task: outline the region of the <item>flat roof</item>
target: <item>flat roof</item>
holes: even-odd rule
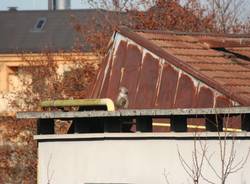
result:
[[[85,118],[98,117],[102,118],[113,117],[139,117],[143,116],[158,117],[163,117],[180,116],[201,117],[207,115],[233,115],[246,114],[250,114],[250,107],[232,107],[230,108],[199,108],[177,109],[133,109],[113,111],[77,111],[63,112],[59,111],[41,112],[17,112],[16,117],[19,119],[50,119],[73,118]]]

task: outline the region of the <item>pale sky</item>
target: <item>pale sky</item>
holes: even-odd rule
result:
[[[47,10],[48,8],[48,3],[47,5],[48,0],[0,0],[0,11],[3,10],[8,10],[8,7],[14,7],[12,6],[18,7],[18,10]],[[86,2],[86,0],[71,0],[71,9],[84,9],[89,8],[89,7]],[[244,19],[248,16],[250,16],[250,0],[243,0],[245,1],[244,8],[244,13],[242,16],[243,20]]]
[[[9,8],[7,7],[11,7],[15,6],[18,7],[18,10],[44,10],[48,9],[48,0],[0,0],[0,10],[6,10]],[[71,8],[74,9],[81,9],[88,8],[88,6],[81,0],[71,0]]]

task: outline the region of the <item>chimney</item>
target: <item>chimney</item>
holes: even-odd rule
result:
[[[55,9],[54,10],[55,6],[55,1],[53,0],[48,0],[48,10],[50,10],[54,11]]]
[[[70,9],[71,5],[71,0],[48,0],[48,9],[53,11],[58,10],[65,10]]]
[[[13,11],[17,11],[17,8],[19,7],[8,7],[8,10],[12,12]]]

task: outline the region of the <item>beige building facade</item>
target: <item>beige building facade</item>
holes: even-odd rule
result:
[[[18,98],[17,94],[20,95],[19,91],[22,91],[25,87],[24,83],[29,83],[32,81],[32,77],[27,74],[22,73],[22,69],[25,67],[35,67],[41,64],[41,61],[49,62],[45,56],[41,53],[31,54],[1,54],[0,57],[0,114],[5,115],[14,115],[16,111],[11,104],[12,101]],[[58,69],[57,71],[58,75],[62,75],[66,72],[77,66],[75,66],[75,62],[84,62],[93,66],[98,67],[99,58],[94,53],[89,52],[81,53],[50,53],[53,58],[53,62],[56,62]],[[32,61],[32,63],[29,62]]]
[[[75,28],[75,24],[92,26],[104,24],[103,17],[107,15],[112,17],[112,13],[98,10],[60,10],[50,11],[0,11],[0,94],[0,115],[8,115],[13,114],[16,110],[11,108],[11,99],[16,98],[15,92],[22,89],[24,87],[19,80],[32,80],[30,76],[23,76],[20,71],[23,67],[31,65],[26,61],[31,61],[35,67],[36,63],[32,61],[38,61],[38,66],[40,61],[43,61],[43,53],[49,52],[58,65],[58,74],[61,74],[65,71],[69,70],[69,68],[75,65],[75,62],[88,62],[97,64],[100,60],[92,50],[90,46],[84,42],[82,33],[78,33]],[[94,17],[96,20],[96,25],[93,21]],[[77,54],[75,48],[79,49],[78,50]]]

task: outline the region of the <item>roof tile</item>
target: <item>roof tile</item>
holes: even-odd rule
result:
[[[195,70],[210,78],[216,82],[224,87],[229,93],[234,92],[241,97],[250,100],[250,44],[248,45],[250,38],[250,34],[249,36],[245,35],[242,37],[239,35],[208,35],[184,33],[180,33],[157,31],[139,31],[138,34],[149,40],[154,44],[160,47],[165,51],[170,54],[187,64]],[[220,47],[216,48],[210,48],[206,42],[206,40],[218,42]],[[223,42],[227,43],[224,48],[220,48]],[[244,47],[238,47],[241,42],[245,43]],[[244,42],[245,39],[248,42]]]

